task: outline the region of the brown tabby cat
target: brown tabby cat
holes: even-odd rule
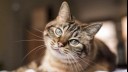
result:
[[[96,39],[94,39],[95,34],[98,32],[102,25],[103,24],[89,24],[91,25],[83,24],[78,22],[74,19],[72,18],[69,7],[67,3],[68,2],[63,2],[58,15],[56,19],[48,23],[44,31],[44,41],[47,48],[46,49],[45,54],[41,61],[40,60],[40,65],[36,65],[38,64],[36,62],[32,62],[30,65],[20,68],[13,72],[94,72],[99,70],[102,71],[113,71],[115,67],[115,56],[104,43]]]

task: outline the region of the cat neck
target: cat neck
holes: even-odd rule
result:
[[[44,58],[44,59],[42,63],[42,68],[46,68],[48,70],[53,70],[54,72],[54,68],[60,71],[58,71],[59,72],[75,72],[71,69],[76,69],[75,68],[76,65],[78,70],[79,69],[81,71],[87,67],[88,65],[87,61],[83,59],[84,60],[78,60],[77,63],[75,59],[74,62],[72,58],[72,60],[66,60],[59,58],[58,58],[48,51],[47,50]],[[82,68],[82,69],[79,68],[83,67]],[[61,71],[59,70],[63,70]],[[86,62],[86,63],[85,64],[85,62]],[[74,68],[72,68],[72,67],[73,67]],[[76,70],[76,72],[77,72],[77,71]]]
[[[66,55],[62,56],[60,55],[62,54],[56,53],[55,54],[53,50],[48,50],[47,48],[45,58],[49,60],[51,60],[55,62],[66,63],[70,62],[66,59],[68,59]],[[73,59],[72,62],[73,64]],[[74,60],[74,62],[75,62],[75,61]]]

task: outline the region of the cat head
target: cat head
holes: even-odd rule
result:
[[[68,54],[70,56],[72,55],[76,57],[86,57],[89,53],[91,50],[91,42],[93,39],[93,38],[97,32],[98,32],[102,25],[103,24],[90,24],[92,25],[81,24],[75,20],[72,16],[70,12],[69,6],[68,6],[67,2],[63,2],[60,8],[60,10],[58,14],[58,15],[55,20],[52,21],[47,24],[45,29],[44,32],[44,38],[45,44],[49,52],[53,54],[52,55],[63,58],[66,58]]]

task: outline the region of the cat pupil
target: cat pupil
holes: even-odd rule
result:
[[[58,27],[55,31],[56,34],[60,36],[61,34],[62,36],[62,30],[59,28]]]

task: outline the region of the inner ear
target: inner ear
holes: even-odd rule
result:
[[[96,23],[98,24],[92,24],[84,27],[81,29],[89,35],[89,36],[93,36],[99,31],[102,26],[102,24],[100,23]]]

